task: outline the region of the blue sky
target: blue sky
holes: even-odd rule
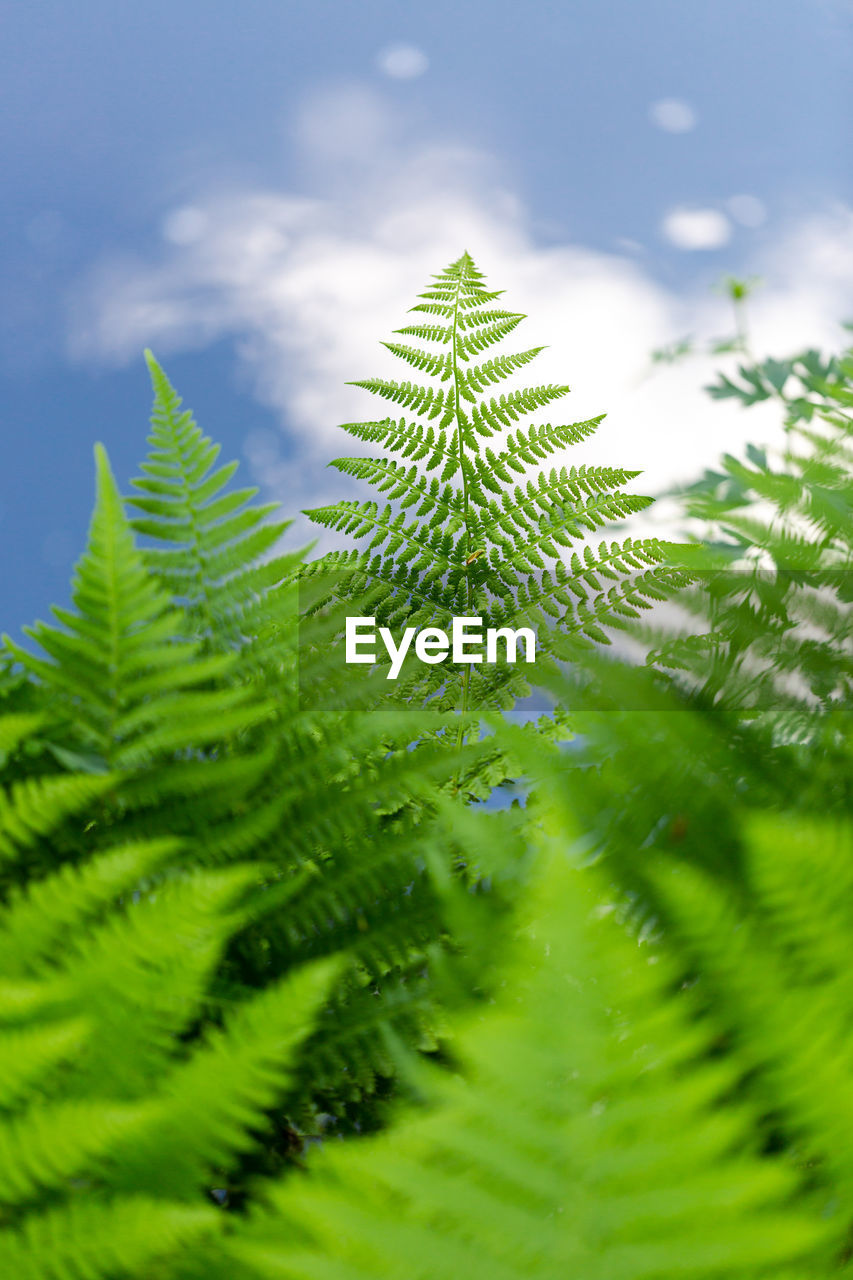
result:
[[[5,6],[0,75],[3,186],[0,273],[5,465],[0,493],[2,626],[11,631],[66,598],[69,570],[82,545],[92,496],[91,444],[103,439],[125,488],[143,454],[149,400],[141,348],[151,345],[202,424],[288,512],[340,491],[324,464],[344,446],[334,423],[372,412],[344,380],[382,371],[379,346],[431,272],[466,247],[529,320],[525,337],[551,344],[540,379],[556,375],[574,386],[573,416],[609,411],[591,456],[645,468],[651,489],[685,476],[744,439],[776,429],[768,417],[748,419],[704,403],[702,362],[647,378],[648,350],[684,332],[719,333],[728,321],[710,286],[726,271],[761,273],[766,283],[754,306],[756,342],[769,350],[803,341],[838,342],[838,321],[853,316],[853,234],[849,66],[853,7],[847,0],[582,0],[429,4],[289,0],[52,3],[20,0]]]

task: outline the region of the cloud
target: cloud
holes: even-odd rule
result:
[[[696,113],[688,103],[679,99],[665,99],[653,103],[649,110],[650,119],[657,127],[666,132],[675,133],[685,133],[693,130],[697,121]]]
[[[378,168],[387,169],[399,144],[400,119],[388,110],[382,98],[362,84],[355,82],[340,84],[315,91],[307,95],[296,115],[291,133],[294,143],[323,182],[333,175],[342,176],[350,184],[353,169],[369,173]]]
[[[731,225],[724,214],[714,208],[691,208],[680,206],[669,211],[665,216],[662,223],[663,234],[675,247],[686,250],[713,250],[725,246],[731,238]]]
[[[731,197],[726,201],[726,208],[733,219],[741,225],[753,229],[762,226],[767,218],[767,211],[763,202],[752,194],[739,194]]]
[[[253,431],[245,444],[250,467],[266,491],[282,500],[289,512],[358,491],[324,465],[332,457],[358,448],[335,424],[376,415],[377,399],[346,382],[367,376],[410,376],[378,343],[407,320],[406,312],[433,273],[468,249],[510,306],[530,316],[519,332],[523,345],[550,344],[522,382],[566,381],[573,387],[559,421],[609,414],[594,438],[571,451],[568,460],[644,468],[640,489],[651,492],[692,477],[726,450],[737,452],[746,440],[779,440],[778,413],[766,405],[746,413],[736,405],[710,402],[701,389],[720,362],[699,358],[652,372],[649,352],[690,332],[700,339],[724,333],[729,324],[719,297],[679,295],[654,280],[635,253],[603,253],[577,244],[538,245],[530,213],[507,187],[495,158],[454,144],[400,142],[399,125],[379,96],[351,87],[315,97],[301,116],[296,129],[314,154],[332,158],[327,194],[312,199],[291,191],[234,189],[203,192],[167,215],[162,227],[166,243],[148,258],[110,257],[96,264],[78,298],[70,325],[72,358],[98,363],[127,363],[149,344],[161,358],[230,337],[258,400],[276,410],[281,432]],[[767,283],[751,302],[755,350],[782,354],[807,342],[836,346],[853,284],[853,214],[839,206],[778,234],[754,264]],[[337,130],[347,102],[360,104],[364,126],[386,152],[381,163],[365,158],[358,183],[341,182]],[[714,210],[689,210],[694,244],[709,214],[728,221]]]
[[[428,69],[429,61],[425,53],[417,47],[406,44],[396,44],[381,50],[376,59],[377,65],[386,76],[393,79],[410,79],[419,77]]]
[[[191,206],[183,206],[170,211],[163,221],[162,228],[162,235],[165,240],[176,245],[189,245],[201,239],[207,229],[208,219],[207,213],[202,209]]]

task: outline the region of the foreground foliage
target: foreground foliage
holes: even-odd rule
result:
[[[716,388],[749,404],[772,394],[788,420],[788,448],[775,460],[754,447],[701,479],[684,497],[697,537],[689,586],[650,551],[633,605],[629,575],[605,589],[602,563],[544,569],[589,523],[625,513],[627,474],[556,471],[511,493],[511,456],[542,457],[513,422],[566,389],[542,388],[494,401],[483,392],[536,353],[470,363],[521,319],[499,309],[467,255],[438,278],[398,354],[438,385],[370,384],[429,422],[360,424],[356,436],[412,452],[408,467],[381,459],[344,459],[340,469],[372,481],[414,516],[343,503],[320,515],[331,527],[380,535],[372,559],[348,551],[313,563],[277,549],[286,525],[239,489],[153,359],[152,447],[126,509],[101,449],[89,544],[76,569],[71,605],[5,645],[0,685],[0,1273],[29,1280],[226,1280],[601,1276],[621,1280],[827,1277],[846,1270],[853,1222],[850,936],[853,926],[853,814],[850,747],[853,359],[751,362]],[[414,679],[389,693],[383,674],[343,667],[335,646],[345,612],[434,621],[458,612],[514,621],[558,601],[558,631],[576,639],[571,668],[536,671],[558,713],[522,727],[498,710],[524,689],[496,674],[494,686]],[[646,665],[618,661],[592,643],[614,618],[650,657]],[[508,761],[526,780],[526,803],[504,810],[471,802],[507,776]],[[641,607],[681,582],[682,631]],[[581,736],[559,748],[551,741],[567,714]]]
[[[267,1124],[265,1111],[292,1086],[296,1054],[334,977],[334,961],[317,961],[230,1009],[216,1009],[216,1026],[187,1046],[209,999],[210,983],[229,938],[250,912],[247,903],[261,871],[249,865],[227,870],[161,874],[179,853],[175,841],[162,839],[123,844],[75,868],[68,866],[11,893],[0,915],[0,1263],[7,1276],[163,1275],[221,1225],[221,1216],[203,1194],[215,1178],[223,1180]],[[114,778],[66,775],[12,786],[0,803],[0,843],[6,864],[113,785]],[[25,715],[0,719],[0,744],[9,753],[36,726]]]
[[[152,360],[156,395],[152,454],[146,466],[161,493],[137,524],[154,545],[139,548],[102,449],[97,454],[97,496],[87,550],[77,566],[70,609],[55,609],[57,622],[27,629],[38,650],[6,639],[6,650],[23,674],[7,677],[5,706],[38,716],[24,742],[5,757],[2,778],[44,784],[60,767],[67,782],[109,779],[77,819],[60,824],[0,872],[0,882],[11,888],[50,872],[60,862],[82,867],[120,842],[179,837],[162,874],[253,864],[253,911],[231,941],[215,976],[217,997],[239,1001],[308,960],[346,952],[348,957],[303,1062],[290,1112],[296,1128],[314,1132],[317,1114],[329,1114],[343,1125],[371,1123],[371,1103],[395,1073],[383,1036],[388,1029],[428,1049],[440,1016],[434,1006],[429,967],[447,939],[446,921],[427,864],[448,858],[434,827],[434,795],[456,767],[438,748],[420,750],[417,762],[400,747],[439,719],[400,708],[381,708],[375,682],[329,658],[329,642],[340,626],[336,614],[303,619],[307,589],[298,579],[299,553],[261,561],[272,536],[239,490],[245,509],[237,523],[214,494],[232,468],[211,472],[215,454]]]
[[[330,1150],[314,1161],[312,1178],[290,1181],[271,1192],[269,1206],[229,1243],[226,1273],[249,1277],[451,1277],[605,1276],[618,1280],[665,1276],[822,1275],[846,1228],[833,1194],[842,1179],[826,1178],[821,1195],[805,1191],[806,1179],[793,1161],[762,1155],[754,1140],[760,1114],[757,1105],[738,1096],[746,1058],[713,1052],[722,1024],[703,1010],[702,992],[682,992],[666,949],[640,949],[606,907],[598,874],[572,867],[565,853],[566,817],[555,790],[545,800],[554,837],[520,917],[520,938],[496,1006],[464,1028],[454,1046],[465,1075],[431,1080],[425,1087],[430,1105],[369,1142]],[[806,1119],[796,1088],[807,1089],[810,1052],[786,1062],[785,991],[742,981],[763,1021],[748,1035],[753,1052],[771,1027],[778,1039],[762,1046],[765,1060],[778,1053],[798,1119]],[[748,943],[737,957],[746,974],[753,956]],[[833,1154],[845,1158],[842,1135],[832,1141]],[[789,940],[805,942],[792,917]],[[849,1051],[849,1032],[832,1049]],[[786,863],[775,880],[787,887]],[[718,903],[714,884],[703,886]]]

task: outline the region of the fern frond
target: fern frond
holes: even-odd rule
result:
[[[440,419],[439,426],[447,426],[453,421],[454,401],[453,393],[444,389],[436,389],[406,382],[401,383],[380,379],[365,379],[349,384],[361,387],[415,412],[429,419]]]
[[[43,718],[37,714],[5,714],[0,717],[0,754],[7,756],[13,752],[19,745],[27,740],[43,722]]]
[[[170,848],[161,843],[115,850],[78,869],[67,868],[18,892],[0,911],[0,1268],[8,1276],[123,1275],[183,1274],[203,1236],[222,1236],[223,1215],[201,1203],[200,1194],[252,1144],[270,1109],[295,1087],[301,1043],[309,1033],[341,961],[331,958],[297,970],[233,1012],[200,1043],[188,1034],[208,1001],[215,966],[235,929],[245,920],[245,896],[260,874],[252,865],[223,873],[159,873]]]
[[[256,593],[283,579],[295,567],[292,558],[286,556],[260,567],[256,562],[275,546],[290,521],[269,522],[267,518],[279,504],[249,505],[258,490],[251,488],[224,492],[236,469],[236,462],[216,467],[220,448],[203,435],[189,410],[180,411],[182,402],[150,351],[145,353],[155,395],[151,420],[150,453],[142,468],[144,475],[133,482],[136,494],[129,499],[130,505],[143,514],[130,522],[135,531],[169,547],[149,550],[148,561],[169,593],[199,619],[199,631],[209,642],[238,626],[241,609]]]
[[[25,893],[20,887],[12,891],[0,919],[0,972],[17,977],[32,977],[49,970],[73,933],[98,916],[121,892],[132,888],[174,855],[177,847],[177,841],[162,839],[123,847],[96,857],[79,867],[65,866],[47,879],[30,884]]]
[[[411,325],[393,331],[399,335],[417,337],[423,340],[442,344],[450,341],[452,334],[451,326],[431,325]]]
[[[166,1267],[171,1271],[189,1261],[204,1239],[214,1236],[219,1225],[216,1210],[211,1207],[177,1205],[141,1197],[112,1201],[91,1196],[26,1219],[19,1229],[0,1230],[0,1266],[5,1274],[25,1280],[46,1280],[50,1277],[86,1276],[92,1280],[109,1280],[117,1275],[133,1280],[148,1280]]]
[[[93,776],[70,775],[46,778],[28,778],[15,783],[6,792],[0,791],[0,861],[17,857],[22,849],[30,847],[37,839],[53,831],[67,818],[82,811],[114,784],[114,779],[107,775]]]
[[[400,453],[403,457],[417,462],[426,459],[425,470],[430,471],[440,466],[444,467],[442,479],[448,478],[457,472],[459,464],[458,443],[447,430],[430,426],[425,426],[401,419],[396,422],[387,419],[382,422],[350,423],[342,425],[344,430],[367,443],[382,443],[389,451]]]
[[[319,1154],[307,1178],[282,1184],[270,1193],[271,1209],[228,1238],[229,1261],[257,1277],[287,1276],[382,1280],[412,1271],[435,1277],[498,1276],[506,1280],[598,1273],[623,1280],[680,1273],[714,1277],[813,1271],[829,1231],[817,1218],[788,1204],[798,1178],[783,1163],[754,1155],[748,1113],[727,1099],[736,1079],[731,1065],[708,1059],[709,1030],[696,1023],[693,1002],[682,993],[673,995],[664,958],[653,968],[602,907],[589,874],[571,870],[560,849],[538,886],[514,963],[496,1007],[469,1027],[455,1042],[467,1077],[431,1081],[432,1108],[401,1121],[386,1135]]]
[[[506,339],[526,316],[520,313],[475,313],[463,314],[461,324],[457,318],[457,326],[463,330],[457,334],[457,355],[460,360],[467,362],[474,356]],[[491,323],[481,323],[481,317],[490,315],[499,317]]]
[[[42,623],[26,630],[51,660],[40,659],[5,637],[6,648],[52,692],[56,713],[64,713],[77,727],[82,746],[100,756],[106,768],[119,768],[161,750],[148,726],[158,720],[163,734],[169,722],[171,739],[186,746],[194,736],[181,728],[194,720],[192,708],[204,706],[208,720],[215,714],[217,694],[193,692],[225,671],[229,660],[225,655],[200,656],[198,644],[182,638],[183,623],[137,552],[103,448],[97,447],[97,495],[87,551],[77,566],[73,595],[76,611],[55,610],[65,630]],[[243,718],[251,723],[254,711]],[[240,712],[231,720],[240,722]]]
[[[531,465],[560,449],[582,441],[595,431],[603,419],[604,414],[597,417],[573,424],[534,426],[525,431],[518,430],[509,434],[506,439],[505,450],[507,454]]]
[[[435,477],[428,479],[420,473],[414,464],[406,468],[391,459],[351,457],[336,459],[333,465],[341,472],[372,483],[381,492],[386,493],[390,501],[401,499],[402,509],[417,505],[416,516],[423,516],[434,510],[440,511],[442,520],[449,517],[454,508],[461,514],[461,501],[458,493],[448,485],[441,485]]]
[[[132,1191],[191,1200],[208,1182],[211,1169],[228,1170],[238,1155],[252,1149],[266,1121],[266,1111],[285,1096],[294,1081],[300,1047],[341,966],[339,960],[326,959],[298,969],[281,982],[239,1006],[219,1031],[212,1032],[187,1062],[178,1065],[155,1096],[141,1131],[134,1132],[119,1155],[115,1184]]]
[[[381,344],[393,354],[419,370],[446,380],[452,376],[453,368],[452,359],[449,353],[439,355],[423,349],[400,344],[385,342]]]
[[[705,521],[714,556],[705,556],[704,590],[690,595],[685,604],[696,618],[705,621],[711,637],[700,643],[693,634],[676,638],[661,631],[655,639],[653,653],[678,668],[687,687],[704,691],[772,727],[778,743],[819,742],[823,726],[846,704],[853,689],[853,623],[849,577],[853,563],[853,502],[850,483],[850,422],[843,412],[853,377],[849,358],[824,360],[814,351],[793,358],[740,369],[749,386],[781,400],[786,416],[788,441],[780,457],[770,461],[765,451],[748,445],[745,460],[725,455],[719,472],[710,472],[685,491],[686,513]],[[750,404],[757,397],[732,383],[731,394]],[[800,384],[800,395],[789,389],[791,380]]]
[[[0,1037],[0,1115],[13,1114],[34,1100],[41,1100],[48,1093],[47,1082],[84,1050],[88,1032],[85,1019],[70,1019],[63,1021],[50,1021],[45,1024],[22,1028],[6,1027]],[[9,1006],[0,1008],[0,1022],[9,1018]],[[10,983],[3,983],[4,993],[8,996],[15,992]]]
[[[849,1013],[853,991],[848,960],[851,925],[850,897],[853,838],[848,824],[804,817],[756,815],[747,822],[746,878],[751,900],[748,914],[699,871],[687,868],[676,878],[659,869],[656,883],[671,912],[672,925],[687,955],[702,966],[704,990],[713,997],[719,1019],[752,1073],[758,1099],[770,1105],[800,1161],[808,1161],[846,1209],[853,1195],[853,1086],[851,1079],[851,1031]],[[740,966],[748,955],[748,975]]]
[[[637,612],[647,597],[657,598],[673,581],[637,577],[640,564],[618,556],[600,566],[609,588],[601,590],[587,561],[577,595],[583,600],[592,584],[600,594],[568,616],[571,572],[552,581],[546,574],[608,524],[643,510],[651,500],[624,491],[639,472],[610,468],[556,466],[527,478],[529,470],[592,434],[602,418],[570,424],[516,424],[568,394],[568,385],[540,385],[485,395],[486,390],[514,376],[540,354],[541,346],[472,363],[472,356],[508,336],[524,316],[492,305],[497,298],[467,254],[437,275],[414,310],[431,310],[448,323],[406,326],[405,333],[442,349],[385,343],[390,351],[435,381],[434,385],[364,378],[352,384],[404,406],[414,417],[345,424],[344,429],[364,443],[382,448],[383,456],[337,459],[333,466],[369,484],[385,496],[386,504],[348,500],[306,512],[316,523],[365,545],[353,589],[378,588],[376,620],[384,625],[444,625],[455,615],[512,618],[530,614],[546,630],[565,617],[568,627],[601,641],[607,626]],[[506,706],[509,689],[525,687],[521,673],[492,677],[447,665],[422,670],[420,692],[409,671],[397,691],[402,699],[418,698],[464,714],[479,706]]]
[[[487,387],[502,381],[534,359],[545,348],[540,346],[523,352],[495,357],[478,366],[471,366],[459,371],[459,387],[465,398],[475,402],[475,398]]]

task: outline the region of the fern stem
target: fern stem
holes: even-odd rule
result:
[[[460,272],[457,279],[452,322],[452,359],[454,390],[454,411],[456,423],[457,443],[462,480],[463,498],[463,516],[465,525],[466,545],[466,558],[471,555],[471,533],[469,521],[469,499],[464,450],[464,435],[461,422],[458,365],[458,349],[457,344],[459,304],[464,267],[460,267]],[[461,720],[457,735],[456,748],[457,752],[461,751],[465,738],[463,727],[469,704],[470,676],[471,666],[467,664],[463,678]],[[471,595],[471,582],[469,577],[466,581],[466,612],[470,615],[472,602]],[[454,787],[458,791],[460,780],[458,773]]]

